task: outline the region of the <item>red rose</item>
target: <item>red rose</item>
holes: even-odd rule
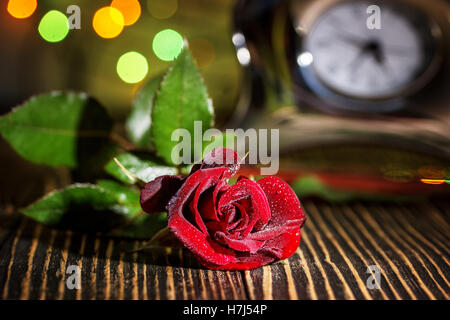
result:
[[[187,178],[175,176],[162,176],[148,183],[141,193],[141,205],[144,211],[151,213],[167,210],[169,228],[187,248],[192,251],[201,264],[212,269],[253,269],[279,260],[286,259],[294,253],[300,243],[300,229],[306,219],[297,196],[287,183],[274,176],[262,178],[256,182],[241,176],[234,185],[228,185],[227,180],[239,170],[240,159],[234,151],[229,149],[217,148],[199,164],[195,165]]]

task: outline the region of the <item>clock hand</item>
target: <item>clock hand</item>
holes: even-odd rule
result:
[[[344,42],[355,45],[360,46],[368,42],[369,40],[368,38],[357,34],[351,31],[344,29],[334,29],[335,34],[337,39],[341,40]],[[414,47],[402,45],[400,45],[392,43],[384,43],[383,41],[376,39],[381,42],[382,42],[383,46],[388,48],[391,50],[395,50],[399,54],[403,54],[408,51],[414,49]],[[341,33],[336,35],[336,31],[337,32]]]
[[[371,53],[373,57],[378,64],[382,64],[384,60],[384,53],[378,41],[370,41],[365,45],[364,50],[365,50]]]
[[[354,74],[358,70],[361,65],[363,58],[367,53],[372,54],[372,58],[373,57],[379,66],[383,65],[384,57],[383,53],[379,45],[376,41],[371,41],[361,47],[357,55],[352,62],[351,61],[348,67],[349,67],[351,71],[351,74]]]
[[[359,48],[364,52],[368,52],[372,53],[375,59],[378,63],[382,63],[382,62],[384,58],[383,52],[381,46],[379,42],[375,40],[368,41],[366,40],[362,42],[353,38],[344,36],[345,35],[337,35],[336,38]]]

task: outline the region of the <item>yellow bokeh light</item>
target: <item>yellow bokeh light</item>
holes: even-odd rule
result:
[[[178,0],[167,0],[163,1],[147,0],[147,6],[148,10],[153,17],[159,19],[167,19],[174,15],[176,12],[178,8]]]
[[[135,23],[139,18],[141,14],[141,8],[140,4],[138,0],[113,0],[111,4],[111,7],[113,7],[119,10],[122,14],[123,15],[124,21],[125,26],[129,26]]]
[[[122,14],[118,9],[111,7],[103,7],[96,11],[94,15],[92,24],[95,31],[100,37],[108,39],[117,37],[122,31],[124,27],[124,18]]]
[[[148,64],[147,60],[143,55],[135,51],[131,51],[124,54],[119,58],[116,69],[119,76],[124,82],[132,84],[133,83],[138,83],[144,79],[148,72]]]
[[[18,19],[22,19],[30,17],[35,11],[37,6],[37,1],[35,0],[10,0],[8,1],[7,10],[10,15]]]

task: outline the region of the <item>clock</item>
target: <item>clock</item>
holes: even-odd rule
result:
[[[233,18],[235,31],[231,40],[236,49],[236,62],[242,64],[243,76],[241,95],[227,127],[248,128],[275,128],[279,130],[280,167],[292,174],[296,172],[337,172],[351,176],[357,174],[368,179],[378,176],[388,167],[397,172],[417,174],[416,168],[429,165],[436,159],[445,167],[450,160],[450,2],[446,0],[271,0],[265,1],[237,0]]]
[[[297,34],[294,46],[294,67],[294,78],[316,96],[325,102],[316,104],[334,112],[344,111],[351,112],[392,112],[406,107],[405,98],[416,93],[429,83],[439,69],[441,61],[441,30],[428,15],[411,1],[354,1],[317,1],[307,6],[308,1],[294,1],[293,18],[293,26]]]

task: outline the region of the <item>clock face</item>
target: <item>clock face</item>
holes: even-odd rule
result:
[[[433,38],[428,20],[424,16],[408,7],[384,3],[379,5],[380,29],[370,29],[367,24],[368,19],[375,13],[368,13],[367,8],[372,4],[364,1],[347,1],[333,6],[320,15],[307,34],[297,58],[298,66],[310,68],[312,76],[306,77],[311,89],[315,90],[322,86],[334,93],[358,99],[380,99],[398,96],[410,87],[423,74],[430,64],[433,56]]]

